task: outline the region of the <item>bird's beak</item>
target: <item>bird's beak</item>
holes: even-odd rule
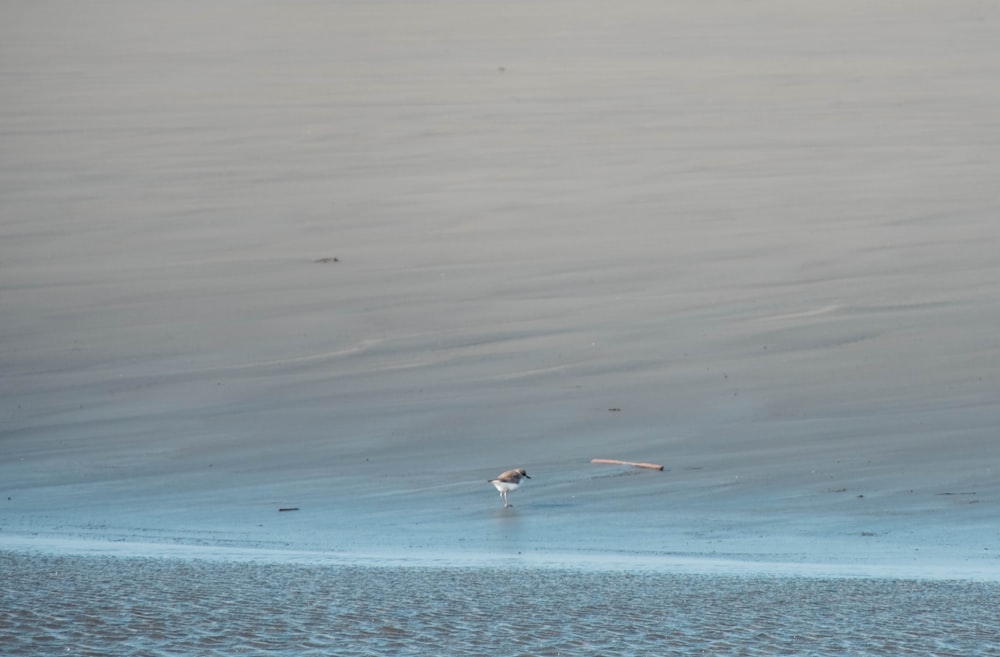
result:
[[[524,477],[529,479],[532,477],[528,476],[525,472]]]

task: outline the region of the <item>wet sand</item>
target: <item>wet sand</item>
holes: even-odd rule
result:
[[[1000,133],[995,45],[1000,12],[979,3],[919,3],[902,8],[855,2],[819,7],[770,0],[762,3],[625,3],[611,12],[599,3],[186,3],[139,7],[117,2],[34,4],[5,9],[0,34],[4,102],[0,120],[0,548],[157,555],[164,547],[256,549],[423,561],[528,558],[571,565],[602,557],[782,564],[996,579],[1000,571],[1000,458],[999,225]],[[504,511],[487,479],[516,466],[533,476]],[[661,462],[663,473],[589,464],[594,457]]]

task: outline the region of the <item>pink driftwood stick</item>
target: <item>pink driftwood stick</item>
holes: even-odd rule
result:
[[[662,471],[665,466],[657,464],[640,462],[634,462],[611,459],[607,459],[593,458],[590,463],[600,464],[604,464],[627,465],[635,467]]]

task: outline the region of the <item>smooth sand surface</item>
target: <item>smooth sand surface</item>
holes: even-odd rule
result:
[[[726,555],[737,559],[1000,570],[1000,187],[999,9],[983,3],[620,2],[429,2],[17,3],[0,12],[0,546],[46,537],[138,544],[235,545],[428,558],[443,554],[561,554]],[[532,477],[505,512],[487,478],[523,466]],[[661,463],[664,473],[589,464],[594,457]]]

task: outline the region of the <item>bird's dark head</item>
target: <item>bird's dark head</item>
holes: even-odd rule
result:
[[[532,477],[528,476],[524,468],[520,468],[516,471],[523,477],[529,479]]]

